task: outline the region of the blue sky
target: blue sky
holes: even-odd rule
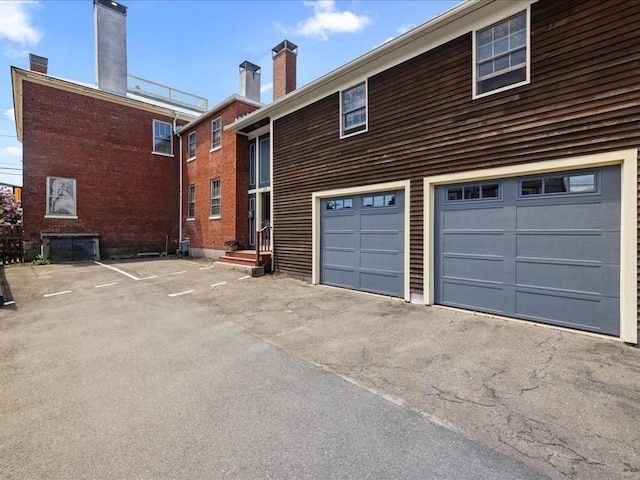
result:
[[[128,7],[127,24],[128,73],[208,98],[210,107],[239,90],[238,65],[247,60],[262,67],[263,103],[271,103],[271,48],[286,38],[298,46],[298,88],[458,4],[460,0],[383,1],[379,0],[337,1],[287,1],[123,0],[122,4]],[[21,185],[22,148],[16,137],[11,90],[10,65],[28,69],[28,53],[34,53],[49,58],[49,74],[76,81],[95,83],[93,16],[93,0],[58,0],[26,1],[0,0],[0,183]]]

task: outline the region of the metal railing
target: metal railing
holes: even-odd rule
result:
[[[128,75],[128,91],[149,98],[168,102],[177,106],[182,106],[194,110],[205,112],[208,108],[208,99],[155,82],[132,75]]]
[[[261,263],[260,254],[262,252],[266,252],[271,251],[271,226],[266,226],[256,232],[256,263],[257,267]]]

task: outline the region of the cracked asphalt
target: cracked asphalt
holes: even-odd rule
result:
[[[640,351],[614,339],[564,331],[524,322],[509,321],[456,310],[407,304],[398,300],[309,284],[278,275],[207,287],[194,284],[191,275],[169,275],[187,265],[218,272],[219,266],[203,260],[162,259],[111,264],[142,280],[164,271],[165,275],[147,280],[167,293],[216,314],[217,320],[235,325],[290,355],[340,377],[404,409],[518,461],[553,479],[640,479]],[[14,298],[19,302],[42,302],[48,277],[75,267],[78,274],[77,284],[69,284],[68,302],[72,301],[75,290],[86,288],[81,267],[54,265],[45,267],[17,266],[6,269]],[[2,330],[13,327],[5,312],[0,310]],[[3,344],[3,359],[12,357],[11,346]]]

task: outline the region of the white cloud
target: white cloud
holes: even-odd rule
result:
[[[11,146],[0,149],[0,162],[6,161],[9,162],[17,160],[22,160],[22,148],[17,146]]]
[[[9,46],[5,46],[4,50],[4,54],[7,58],[12,59],[25,58],[29,55],[29,50],[25,49],[19,49],[13,48]]]
[[[358,15],[350,11],[338,11],[335,4],[334,0],[319,0],[317,1],[303,1],[304,5],[313,9],[314,14],[303,21],[298,23],[293,32],[307,37],[317,38],[324,41],[328,40],[329,34],[340,33],[351,33],[356,32],[362,29],[371,22],[370,18],[365,15]]]
[[[37,44],[42,37],[42,33],[32,25],[30,15],[30,10],[40,4],[35,1],[0,1],[0,17],[2,20],[0,23],[0,38],[24,46],[32,46]]]
[[[12,108],[5,111],[2,116],[7,120],[12,122],[15,123],[15,110]]]
[[[409,31],[415,27],[415,25],[407,24],[406,25],[402,25],[397,29],[398,35],[401,35]],[[389,37],[382,42],[379,46],[387,43],[396,38],[398,37],[396,36],[391,36],[393,37]]]
[[[273,85],[272,81],[261,86],[260,91],[261,93],[265,93],[272,90],[273,89]]]

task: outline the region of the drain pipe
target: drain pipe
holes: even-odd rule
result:
[[[179,237],[178,248],[182,254],[181,248],[183,238],[182,223],[183,194],[183,171],[182,152],[183,148],[182,143],[182,137],[176,123],[178,115],[176,114],[173,121],[173,128],[174,134],[178,136],[179,140]]]

